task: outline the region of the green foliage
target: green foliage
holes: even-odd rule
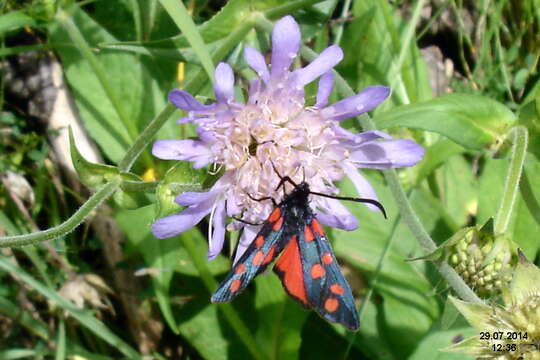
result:
[[[80,184],[61,172],[45,138],[50,135],[13,96],[2,77],[0,125],[0,236],[0,247],[33,244],[21,249],[10,249],[0,255],[0,355],[1,359],[82,357],[90,359],[130,358],[227,359],[251,358],[264,359],[470,359],[461,355],[437,351],[476,334],[447,300],[453,292],[436,263],[407,216],[407,207],[397,198],[392,179],[399,179],[413,212],[425,234],[439,246],[466,227],[475,227],[502,212],[510,217],[504,232],[530,259],[538,258],[540,247],[536,234],[540,225],[540,136],[539,18],[536,0],[469,3],[451,0],[438,7],[432,1],[433,16],[426,26],[420,15],[429,2],[278,0],[186,1],[153,0],[75,1],[38,0],[0,3],[1,70],[8,69],[9,56],[30,51],[51,51],[58,59],[83,125],[105,160],[102,165],[84,160],[70,131],[71,158]],[[392,97],[373,112],[375,126],[399,138],[414,138],[427,152],[419,165],[382,176],[375,170],[363,171],[389,214],[387,219],[357,203],[345,204],[361,224],[356,231],[328,230],[330,241],[358,300],[361,328],[353,334],[304,310],[286,294],[277,276],[263,274],[231,304],[210,304],[210,295],[229,268],[238,232],[227,232],[226,253],[207,263],[207,221],[173,238],[156,240],[149,228],[156,219],[183,211],[174,198],[185,191],[205,192],[226,170],[193,169],[190,162],[159,161],[150,154],[152,140],[197,137],[196,126],[174,124],[181,114],[167,102],[167,93],[175,87],[187,90],[203,102],[212,97],[213,66],[222,60],[231,63],[240,86],[250,75],[242,58],[242,47],[249,44],[265,52],[269,49],[268,23],[291,13],[301,25],[304,44],[318,52],[337,40],[346,56],[337,69],[341,77],[330,102],[341,99],[345,84],[357,91],[373,84],[391,85]],[[459,73],[450,78],[451,93],[436,97],[430,86],[431,72],[420,50],[426,32],[436,39],[437,24],[453,17],[454,49],[446,50]],[[90,301],[97,287],[88,286],[82,309],[60,295],[63,287],[84,274],[99,275],[113,291],[111,307]],[[26,181],[33,200],[29,201],[7,177],[7,170]],[[346,181],[339,186],[344,197],[356,195],[353,185]],[[513,162],[519,145],[527,147],[520,161]],[[525,132],[525,140],[512,136],[516,127]],[[316,95],[315,87],[307,87],[308,102]],[[466,19],[472,15],[479,19],[473,27]],[[26,37],[34,38],[31,44],[20,40]],[[97,207],[110,197],[109,206]],[[502,198],[511,204],[504,208]]]

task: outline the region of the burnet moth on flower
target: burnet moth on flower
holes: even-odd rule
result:
[[[310,191],[308,183],[304,181],[297,185],[289,176],[282,177],[278,174],[281,179],[277,189],[289,182],[294,187],[278,205],[273,198],[253,199],[258,201],[273,200],[275,207],[254,239],[212,296],[212,302],[223,302],[230,301],[243,291],[255,276],[262,272],[278,257],[273,270],[280,278],[287,293],[307,309],[313,309],[326,320],[339,323],[352,331],[359,329],[359,320],[351,289],[340,270],[330,244],[321,226],[310,207],[308,198],[310,194],[339,199],[373,204],[379,208],[386,218],[385,208],[377,201],[370,199],[342,197],[334,196]]]

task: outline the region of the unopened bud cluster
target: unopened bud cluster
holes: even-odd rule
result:
[[[512,277],[512,270],[516,263],[516,259],[515,252],[512,248],[510,240],[501,235],[495,236],[483,229],[479,229],[475,227],[469,227],[457,233],[450,242],[446,244],[446,249],[450,263],[469,286],[478,294],[483,297],[488,297],[499,292],[504,287],[508,285]]]

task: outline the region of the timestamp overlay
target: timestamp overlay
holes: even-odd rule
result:
[[[504,331],[483,331],[479,333],[480,341],[484,340],[493,352],[510,352],[521,351],[540,350],[539,345],[533,342],[528,343],[529,338],[529,334],[526,332]]]

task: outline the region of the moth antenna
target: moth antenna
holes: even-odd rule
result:
[[[381,203],[376,200],[372,199],[360,198],[349,197],[345,197],[330,195],[317,192],[314,192],[310,191],[310,194],[334,199],[339,200],[354,201],[352,202],[368,203],[373,205],[377,207],[382,213],[385,219],[388,219],[387,214],[384,207]]]

